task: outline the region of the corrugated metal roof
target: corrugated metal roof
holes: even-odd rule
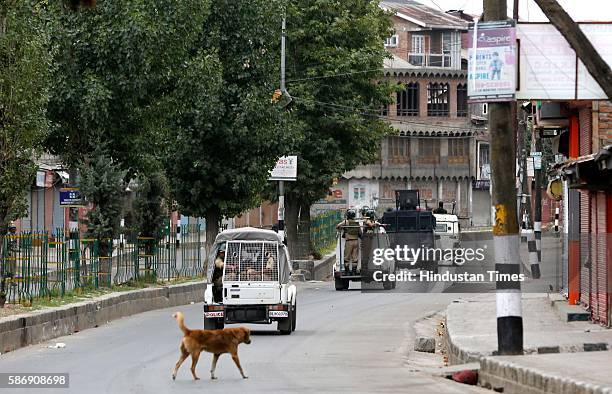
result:
[[[380,7],[387,10],[395,11],[397,16],[401,18],[412,22],[424,28],[450,29],[467,30],[468,26],[467,22],[459,18],[429,7],[414,0],[384,0],[379,3]]]

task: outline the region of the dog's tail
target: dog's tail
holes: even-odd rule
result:
[[[191,331],[185,326],[184,321],[184,316],[182,312],[179,311],[172,315],[177,320],[179,327],[184,334],[185,335],[186,335]]]

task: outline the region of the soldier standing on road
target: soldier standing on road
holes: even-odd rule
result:
[[[342,235],[345,240],[344,262],[345,274],[347,275],[351,274],[355,275],[358,263],[359,239],[362,235],[362,231],[359,222],[355,220],[356,214],[355,210],[349,209],[346,214],[346,219],[341,222],[337,225],[337,230],[341,230],[343,235]],[[353,261],[355,263],[355,267],[353,270]]]

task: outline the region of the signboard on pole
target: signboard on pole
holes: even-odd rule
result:
[[[468,36],[468,96],[470,102],[514,101],[515,97],[516,85],[516,30],[513,20],[470,24]]]
[[[60,207],[81,207],[85,206],[84,200],[82,194],[78,188],[63,188],[59,190],[59,203]]]
[[[270,173],[269,181],[297,181],[297,156],[285,156],[279,158],[275,167]]]

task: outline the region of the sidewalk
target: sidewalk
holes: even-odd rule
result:
[[[563,322],[559,313],[552,305],[552,301],[557,301],[557,297],[544,294],[523,294],[524,356],[493,356],[497,349],[496,306],[494,294],[483,294],[470,299],[453,303],[446,309],[446,336],[450,364],[457,364],[480,361],[479,384],[492,388],[503,388],[503,393],[612,393],[612,351],[591,351],[612,349],[612,330],[585,321]]]

